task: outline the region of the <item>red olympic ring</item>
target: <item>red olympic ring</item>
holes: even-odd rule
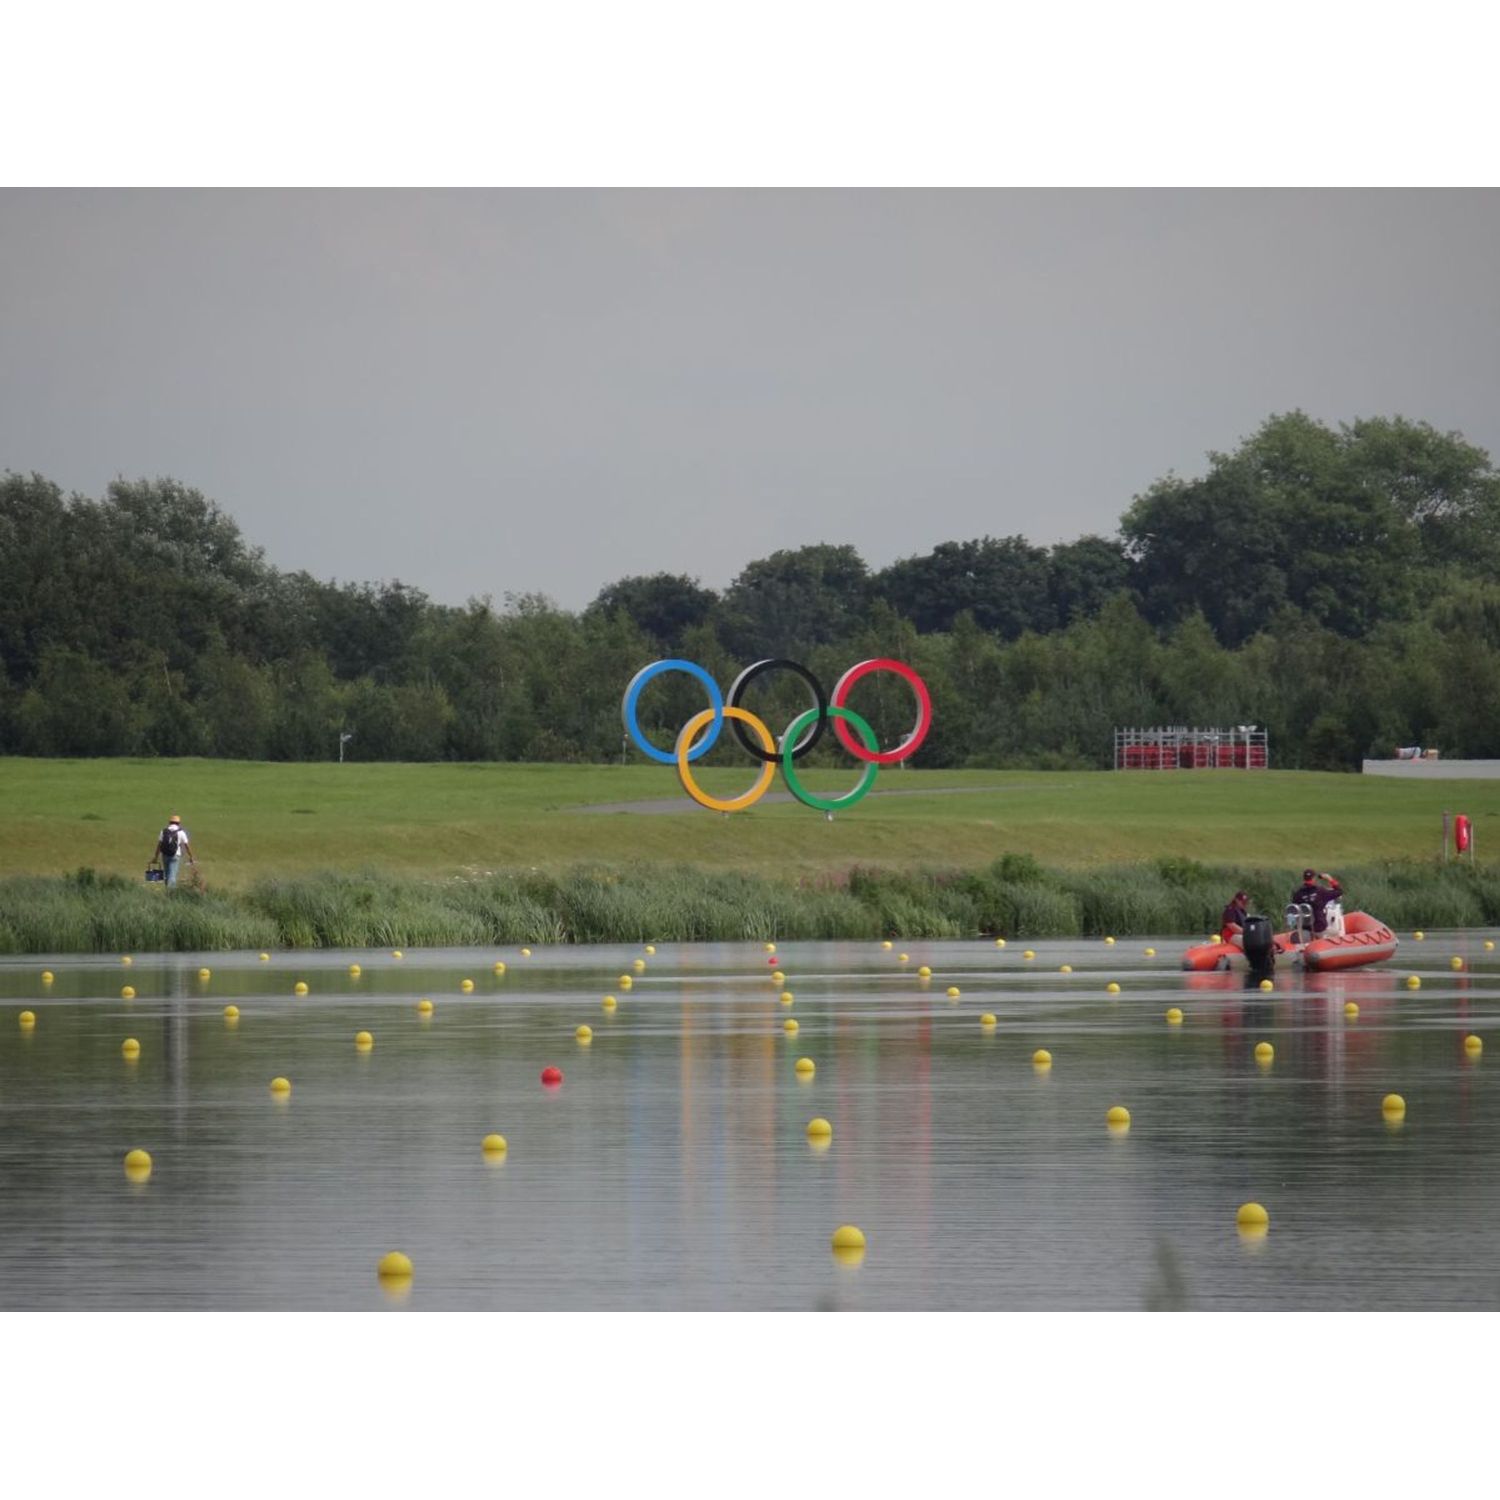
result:
[[[894,749],[882,752],[868,750],[858,743],[845,720],[834,718],[835,733],[846,751],[857,760],[878,765],[889,765],[901,762],[912,756],[928,734],[932,721],[932,706],[928,689],[920,676],[909,666],[895,659],[876,658],[861,662],[849,668],[839,679],[829,699],[832,706],[847,707],[848,693],[860,679],[875,672],[888,671],[902,677],[912,689],[918,704],[917,720],[911,733]]]

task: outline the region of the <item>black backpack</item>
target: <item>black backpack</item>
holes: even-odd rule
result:
[[[163,829],[160,840],[160,847],[162,858],[167,859],[179,857],[180,853],[181,835],[180,829],[169,826]]]

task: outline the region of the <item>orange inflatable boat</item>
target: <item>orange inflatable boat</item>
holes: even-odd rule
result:
[[[1290,930],[1275,934],[1272,945],[1277,963],[1301,964],[1310,970],[1331,971],[1359,967],[1388,960],[1393,957],[1399,941],[1389,926],[1369,914],[1357,911],[1345,915],[1343,936],[1317,936],[1306,942],[1296,941]],[[1238,939],[1228,942],[1218,941],[1196,945],[1185,951],[1181,959],[1183,970],[1202,972],[1246,966],[1247,962],[1241,943]]]

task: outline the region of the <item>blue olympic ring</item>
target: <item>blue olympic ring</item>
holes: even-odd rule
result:
[[[697,663],[683,659],[667,659],[657,661],[640,670],[632,679],[623,698],[622,715],[625,730],[646,755],[661,764],[675,767],[677,760],[675,752],[661,750],[647,740],[640,728],[637,717],[638,698],[645,686],[657,676],[669,671],[682,671],[698,680],[706,689],[714,717],[711,725],[701,741],[688,755],[689,762],[696,762],[711,749],[718,737],[725,721],[723,696],[719,686],[704,668]]]

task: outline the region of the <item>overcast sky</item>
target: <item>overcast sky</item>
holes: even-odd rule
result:
[[[1129,499],[1165,471],[1198,472],[1206,450],[1230,448],[1273,412],[1299,407],[1328,422],[1396,412],[1454,430],[1500,455],[1500,192],[282,191],[0,191],[0,469],[37,472],[93,496],[114,476],[174,476],[216,498],[278,565],[342,579],[404,578],[444,601],[539,590],[574,608],[621,575],[670,569],[723,587],[748,559],[811,542],[854,542],[873,568],[949,539],[1020,532],[1041,543],[1112,530]]]

